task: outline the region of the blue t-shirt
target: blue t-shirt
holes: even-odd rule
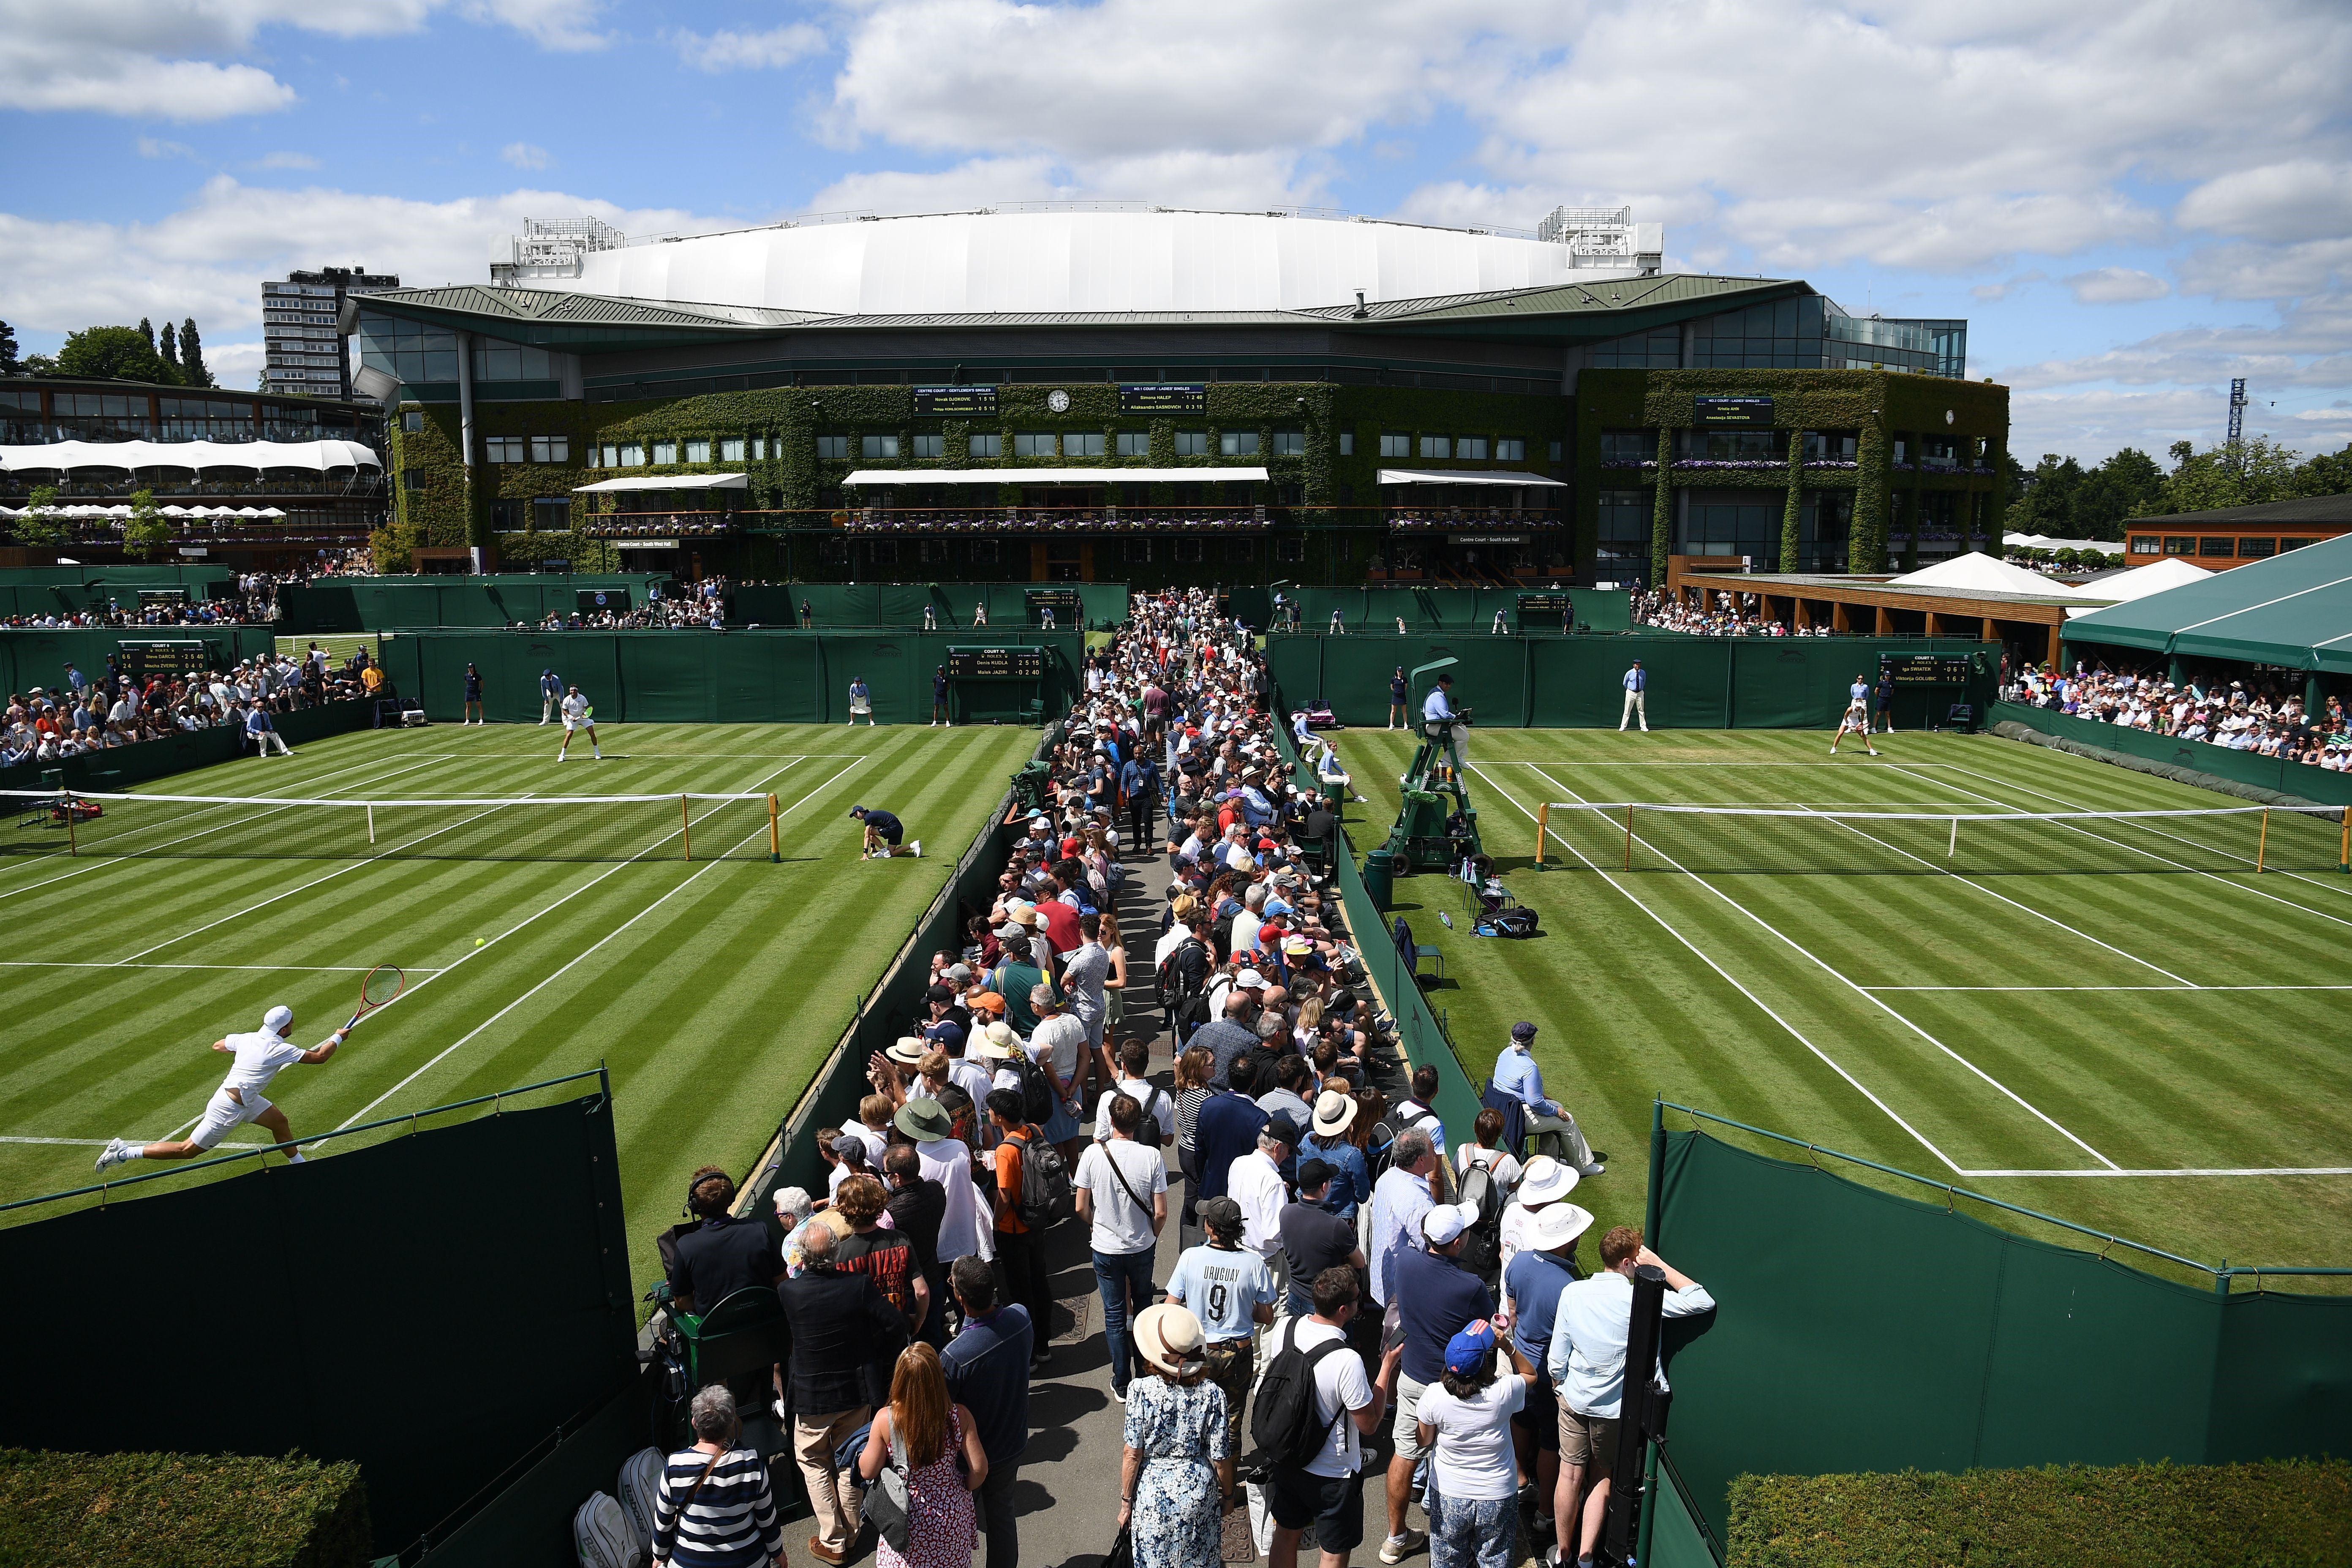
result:
[[[1418,1384],[1435,1384],[1443,1377],[1445,1346],[1452,1337],[1475,1321],[1494,1315],[1494,1300],[1476,1278],[1452,1259],[1408,1245],[1399,1250],[1391,1296],[1401,1303],[1404,1334],[1402,1373]]]
[[[1011,1462],[1024,1451],[1028,1436],[1029,1363],[1033,1343],[1032,1322],[1024,1307],[1007,1303],[992,1312],[971,1318],[940,1354],[950,1399],[971,1409],[986,1456],[992,1467]]]
[[[866,826],[886,838],[903,832],[903,824],[892,814],[877,808],[868,810],[864,819]]]
[[[1260,1303],[1272,1304],[1278,1296],[1274,1276],[1262,1257],[1245,1249],[1223,1250],[1203,1244],[1182,1252],[1166,1287],[1171,1299],[1177,1299],[1201,1321],[1205,1338],[1214,1341],[1248,1338],[1255,1330],[1254,1308]]]
[[[1504,1273],[1505,1296],[1516,1302],[1513,1336],[1521,1352],[1534,1364],[1541,1365],[1547,1354],[1560,1290],[1575,1278],[1565,1261],[1550,1253],[1529,1249],[1517,1252]]]

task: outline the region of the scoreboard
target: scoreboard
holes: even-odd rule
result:
[[[998,388],[992,384],[974,385],[931,385],[912,387],[914,414],[918,416],[992,416],[998,412]]]
[[[1979,670],[1974,655],[1880,655],[1880,675],[1898,688],[1956,688],[1968,686]]]
[[[1029,590],[1026,594],[1026,604],[1034,620],[1040,612],[1050,608],[1063,626],[1076,627],[1079,623],[1082,613],[1082,597],[1076,590]]]
[[[1045,673],[1045,649],[1033,647],[951,647],[948,648],[945,659],[947,673],[951,679],[1042,679]]]
[[[1558,618],[1565,613],[1570,602],[1567,595],[1559,593],[1522,593],[1517,595],[1517,609],[1521,616],[1546,616]]]
[[[624,588],[609,589],[575,589],[577,611],[593,613],[602,611],[627,612],[631,607],[629,592]]]
[[[1150,384],[1121,384],[1118,388],[1119,410],[1123,413],[1200,414],[1206,412],[1205,383],[1154,383]]]
[[[203,641],[160,640],[156,641],[123,641],[120,646],[120,658],[125,674],[137,678],[196,674],[208,669],[213,663],[207,644]]]

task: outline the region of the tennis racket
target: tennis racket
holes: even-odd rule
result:
[[[404,986],[404,974],[396,966],[381,963],[368,973],[362,984],[360,1005],[344,1026],[343,1031],[346,1035],[362,1019],[373,1011],[388,1004],[397,996]]]

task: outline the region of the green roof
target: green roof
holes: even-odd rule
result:
[[[2074,618],[2065,628],[2066,640],[2130,647],[2173,656],[2257,662],[2307,670],[2352,673],[2352,534],[2210,574],[2210,578]]]

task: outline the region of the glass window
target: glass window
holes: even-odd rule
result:
[[[2200,557],[2231,557],[2233,553],[2233,541],[2227,537],[2205,537],[2200,540],[2198,552]]]
[[[1451,438],[1446,437],[1425,435],[1419,438],[1419,456],[1424,459],[1436,458],[1443,459],[1451,457]]]
[[[768,454],[768,442],[766,437],[751,438],[751,458],[754,460],[766,460]]]
[[[1340,432],[1339,438],[1339,454],[1343,457],[1351,457],[1354,453],[1354,433],[1350,431]]]
[[[2282,536],[2278,542],[2280,551],[2284,552],[2304,547],[2316,542],[2313,537]]]
[[[1014,456],[1021,458],[1049,458],[1055,455],[1055,436],[1052,431],[1027,431],[1016,433],[1014,438]]]
[[[690,464],[706,464],[711,461],[711,444],[708,438],[689,438],[685,444],[685,461]]]
[[[971,458],[999,458],[1002,455],[1002,433],[974,433],[968,437],[968,456]]]
[[[1087,433],[1066,433],[1063,437],[1063,456],[1072,458],[1102,458],[1106,456],[1107,437],[1103,432]]]
[[[531,461],[539,463],[569,463],[569,436],[535,436],[530,437]]]
[[[1220,433],[1220,455],[1228,457],[1258,455],[1260,439],[1256,431],[1224,431]]]
[[[1302,431],[1276,431],[1274,436],[1274,455],[1288,457],[1304,455],[1306,448],[1306,434]]]
[[[527,439],[520,437],[488,437],[485,441],[488,461],[494,464],[520,463],[526,460]]]
[[[1148,565],[1151,559],[1151,541],[1147,538],[1129,538],[1122,541],[1122,562],[1128,565]]]
[[[586,449],[584,461],[586,467],[593,469],[599,466],[599,448],[592,444]]]
[[[1521,438],[1500,438],[1496,443],[1495,457],[1497,461],[1513,462],[1523,462],[1526,458],[1526,442]]]
[[[660,440],[654,443],[652,462],[656,465],[674,465],[678,461],[677,444],[673,440]]]
[[[1209,448],[1209,437],[1206,431],[1177,431],[1174,437],[1176,456],[1207,456]]]
[[[643,466],[646,463],[644,446],[635,443],[625,443],[620,446],[618,466],[625,467]]]
[[[722,438],[719,444],[719,461],[732,463],[744,461],[746,454],[746,442],[742,437]]]
[[[412,491],[422,491],[425,487],[425,477],[422,469],[404,469],[402,476],[404,489]]]
[[[1380,456],[1384,458],[1408,458],[1411,454],[1411,437],[1402,433],[1384,432],[1380,437]]]
[[[944,437],[937,434],[919,434],[912,437],[914,457],[918,458],[940,458],[944,454]]]
[[[1281,563],[1296,563],[1303,561],[1304,548],[1304,539],[1295,536],[1285,536],[1276,540],[1275,559]]]
[[[2133,554],[2157,554],[2161,552],[2162,541],[2157,536],[2134,535],[2129,538],[2129,552]]]
[[[816,437],[817,458],[821,460],[845,460],[849,457],[848,437],[845,436],[821,436]]]
[[[1484,460],[1487,458],[1489,443],[1486,437],[1463,437],[1458,441],[1456,455],[1460,458],[1473,460]]]
[[[996,567],[999,563],[999,540],[989,538],[971,542],[970,560],[973,567]]]
[[[2163,542],[2165,555],[2190,555],[2195,553],[2197,542],[2193,536],[2166,536]]]
[[[2239,558],[2260,558],[2271,556],[2277,552],[2277,540],[2273,537],[2256,538],[2247,537],[2237,540],[2237,554]]]
[[[861,437],[861,457],[866,459],[897,459],[899,455],[899,438],[895,435],[870,435]]]
[[[1605,463],[1616,463],[1654,461],[1658,444],[1653,433],[1638,430],[1603,430],[1601,435],[1601,458]]]
[[[1561,461],[1563,455],[1563,442],[1555,440],[1549,443],[1549,460],[1554,463]]]
[[[1148,458],[1150,454],[1150,436],[1148,431],[1119,431],[1117,436],[1117,453],[1121,458],[1136,457]]]
[[[609,468],[618,466],[618,447],[608,444],[603,447],[602,467]]]
[[[478,340],[474,352],[474,374],[478,380],[500,382],[552,379],[553,373],[547,350],[486,338]]]
[[[406,411],[402,416],[404,432],[413,434],[421,433],[424,428],[424,415],[417,411]]]
[[[532,519],[534,529],[542,531],[564,531],[570,527],[570,502],[566,497],[536,497],[532,502]]]

